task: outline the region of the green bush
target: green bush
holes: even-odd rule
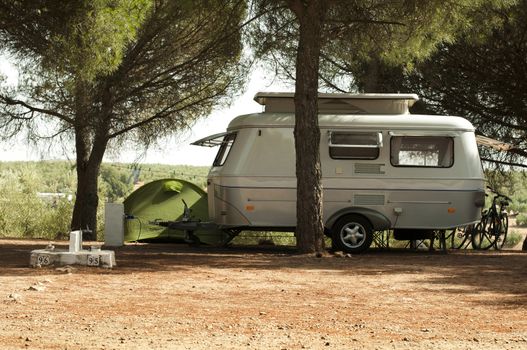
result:
[[[521,241],[523,240],[523,236],[521,234],[514,230],[510,231],[509,230],[506,241],[504,245],[505,248],[511,248],[515,246]]]
[[[6,237],[25,238],[38,238],[55,239],[66,235],[69,230],[69,221],[71,217],[72,207],[73,204],[65,198],[56,197],[44,198],[39,197],[36,189],[40,187],[41,181],[32,167],[28,167],[20,170],[1,171],[0,176],[0,236]]]
[[[55,239],[69,239],[70,224],[73,208],[73,202],[66,199],[61,199],[50,207],[48,206],[45,214],[42,218],[41,224],[42,226],[42,230],[45,235],[43,238]]]
[[[293,232],[280,232],[258,231],[243,231],[231,241],[232,244],[239,245],[277,245],[294,246],[296,243],[296,239]]]
[[[527,225],[527,214],[523,213],[516,215],[516,225],[522,227],[526,227]]]

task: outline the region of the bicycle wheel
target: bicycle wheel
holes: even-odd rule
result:
[[[499,225],[499,229],[495,231],[496,237],[494,246],[496,250],[501,250],[506,242],[508,230],[508,216],[506,213],[502,213],[500,219]]]
[[[485,217],[481,222],[477,224],[471,238],[472,248],[476,250],[487,250],[493,245],[495,241],[495,237],[493,233],[495,230],[495,220],[491,220]]]
[[[467,242],[471,237],[474,230],[475,225],[468,225],[453,229],[449,236],[450,244],[452,249],[461,249],[467,247]]]
[[[444,252],[445,252],[450,248],[450,244],[451,240],[449,236],[453,234],[452,232],[454,231],[450,231],[442,230],[434,230],[432,234],[430,250],[440,250]]]
[[[455,229],[445,231],[445,242],[448,250],[449,249],[453,249],[454,247],[455,236],[457,231],[457,228],[453,228]]]

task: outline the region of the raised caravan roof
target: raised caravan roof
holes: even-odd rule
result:
[[[417,94],[342,94],[318,93],[318,101],[319,113],[324,114],[379,114],[392,115],[409,114],[409,109],[418,99]],[[255,95],[254,100],[265,107],[265,112],[275,113],[279,113],[283,112],[290,113],[294,112],[294,93],[259,92]]]

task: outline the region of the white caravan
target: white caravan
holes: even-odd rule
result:
[[[324,225],[336,248],[349,252],[361,252],[371,245],[374,231],[394,229],[395,239],[423,239],[433,230],[447,229],[478,222],[484,202],[484,180],[473,127],[469,121],[459,117],[409,114],[409,107],[419,98],[413,94],[319,94],[320,153],[322,172]],[[219,227],[226,230],[294,230],[296,223],[296,188],[294,136],[294,105],[292,93],[257,93],[254,99],[265,107],[264,112],[239,116],[231,121],[226,132],[210,136],[192,143],[198,145],[220,147],[208,176],[208,201],[210,218]]]

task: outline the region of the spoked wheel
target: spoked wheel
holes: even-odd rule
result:
[[[461,249],[466,248],[471,239],[472,235],[475,230],[475,225],[468,225],[453,229],[449,237],[452,250],[453,249]]]
[[[475,231],[472,236],[472,245],[473,249],[480,250],[486,250],[490,248],[495,242],[496,237],[493,232],[496,230],[496,225],[500,225],[499,221],[493,220],[485,220],[476,225]]]
[[[364,251],[370,247],[373,239],[373,233],[372,226],[368,220],[361,216],[357,215],[345,215],[336,222],[332,231],[332,235],[333,245],[335,249],[350,253],[359,253]]]
[[[496,231],[495,243],[494,245],[496,250],[501,250],[506,242],[508,230],[508,217],[506,213],[502,213],[501,215],[502,215],[500,219],[499,230]]]

